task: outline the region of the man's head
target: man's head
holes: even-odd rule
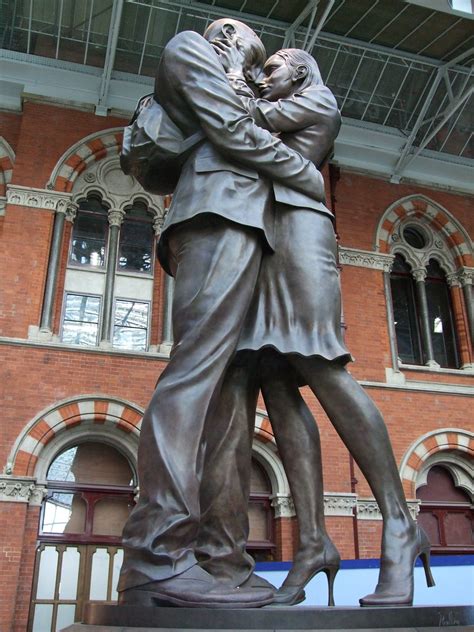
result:
[[[210,24],[204,33],[204,38],[212,44],[214,42],[222,42],[234,44],[245,54],[245,70],[249,71],[253,68],[258,67],[262,67],[266,59],[266,52],[262,42],[253,30],[245,24],[237,20],[229,18],[225,18],[214,21]],[[219,54],[219,49],[215,49]]]

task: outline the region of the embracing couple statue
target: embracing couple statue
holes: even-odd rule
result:
[[[179,33],[165,47],[157,72],[154,99],[185,139],[196,137],[178,173],[174,194],[158,246],[160,263],[176,279],[173,306],[174,346],[143,419],[138,459],[140,496],[123,530],[124,558],[119,585],[119,603],[224,608],[298,603],[305,598],[304,587],[318,571],[327,573],[330,606],[333,602],[333,583],[341,559],[325,528],[320,440],[316,424],[297,388],[308,384],[370,484],[383,516],[382,554],[379,581],[374,593],[360,600],[362,605],[412,604],[413,596],[413,566],[421,555],[429,583],[429,542],[410,516],[384,421],[371,399],[343,367],[351,359],[340,334],[340,292],[332,214],[324,204],[324,184],[319,169],[331,151],[340,126],[340,116],[333,94],[323,83],[316,62],[306,51],[283,49],[268,59],[261,41],[249,27],[233,19],[222,19],[210,24],[203,36],[191,31]],[[254,563],[245,550],[248,533],[247,513],[253,429],[259,388],[262,393],[294,499],[299,527],[299,548],[287,579],[278,590],[253,573]]]

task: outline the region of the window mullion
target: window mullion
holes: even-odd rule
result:
[[[108,215],[110,230],[107,267],[105,284],[100,342],[101,346],[106,346],[111,345],[112,341],[113,307],[113,301],[115,282],[116,265],[120,232],[120,227],[123,221],[125,213],[121,210],[113,209],[108,211]]]
[[[412,270],[415,280],[416,294],[420,320],[424,360],[425,365],[435,367],[439,367],[434,358],[434,351],[431,336],[429,314],[425,283],[426,275],[426,268],[422,267]]]
[[[40,325],[40,330],[51,333],[52,327],[53,311],[56,293],[61,251],[65,220],[73,222],[77,211],[77,206],[72,203],[67,203],[56,210],[54,221],[52,238],[43,302]]]

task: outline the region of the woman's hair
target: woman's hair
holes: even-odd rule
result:
[[[304,66],[307,70],[307,73],[298,89],[302,89],[312,84],[321,84],[323,83],[320,71],[316,60],[308,53],[301,49],[290,48],[279,50],[275,55],[282,57],[290,68],[295,69],[300,66]]]

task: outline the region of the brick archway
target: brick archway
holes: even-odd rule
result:
[[[434,431],[422,436],[413,443],[404,455],[400,467],[400,474],[406,490],[413,499],[416,495],[416,486],[417,480],[425,462],[435,454],[440,452],[455,451],[466,453],[472,458],[474,457],[474,433],[461,429],[445,428]]]
[[[111,128],[87,136],[71,147],[65,152],[56,165],[47,184],[47,188],[63,192],[71,192],[78,176],[86,169],[89,164],[96,162],[106,157],[115,156],[119,154],[121,149],[123,132],[123,128]]]
[[[392,246],[391,239],[399,224],[407,218],[411,217],[424,220],[442,235],[449,247],[456,268],[474,266],[474,258],[469,238],[465,230],[455,218],[445,209],[437,203],[422,195],[411,195],[395,202],[384,212],[377,227],[375,239],[375,245],[378,252],[389,253]]]
[[[112,398],[86,396],[58,404],[43,412],[32,420],[26,427],[16,442],[9,461],[9,469],[12,474],[19,476],[33,476],[40,453],[58,435],[84,424],[96,426],[107,424],[112,426],[115,431],[121,432],[126,435],[133,434],[138,436],[143,412],[137,406]]]

